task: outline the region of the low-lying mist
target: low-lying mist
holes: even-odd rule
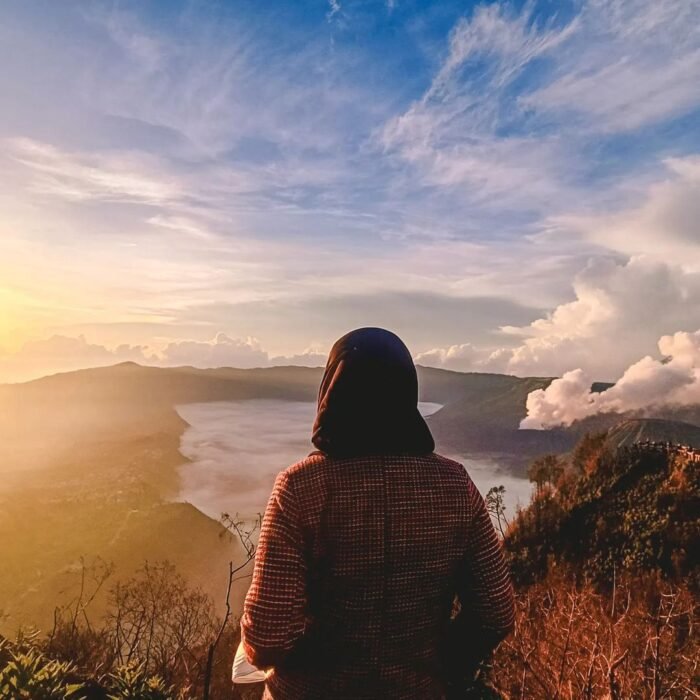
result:
[[[248,400],[187,404],[176,407],[180,416],[190,424],[182,436],[180,451],[191,461],[182,466],[180,472],[182,488],[178,499],[190,502],[211,517],[218,518],[223,511],[248,517],[264,510],[277,473],[315,449],[309,441],[316,408],[315,403],[274,400]],[[476,460],[450,451],[448,447],[438,445],[438,451],[463,463],[484,496],[490,487],[503,484],[506,488],[507,515],[512,515],[518,502],[525,505],[530,499],[530,483],[501,469],[497,463],[485,460]],[[420,403],[421,412],[427,416],[439,410],[439,404]]]

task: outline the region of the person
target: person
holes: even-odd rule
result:
[[[267,671],[264,699],[277,700],[335,699],[339,700],[438,699],[455,692],[478,663],[509,633],[515,621],[512,587],[498,539],[481,495],[461,464],[434,453],[434,440],[419,410],[417,373],[407,346],[392,332],[376,328],[361,328],[341,337],[331,349],[320,388],[312,441],[317,450],[278,475],[263,518],[251,585],[246,598],[241,623],[243,648],[250,663]]]

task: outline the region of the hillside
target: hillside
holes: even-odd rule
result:
[[[187,425],[175,408],[186,403],[265,398],[314,402],[321,370],[292,367],[251,370],[142,367],[128,362],[117,366],[62,374],[19,385],[0,386],[0,539],[3,543],[3,566],[0,570],[0,633],[13,634],[19,624],[37,623],[44,634],[41,648],[77,660],[87,677],[96,674],[109,657],[109,638],[101,632],[94,638],[81,626],[56,648],[51,632],[55,607],[76,608],[83,583],[91,593],[106,570],[112,573],[90,605],[90,620],[99,627],[113,604],[116,583],[136,581],[131,590],[143,590],[144,564],[170,560],[186,585],[200,588],[222,613],[229,561],[241,561],[241,546],[221,525],[188,504],[170,502],[179,491],[180,437]],[[649,638],[659,613],[646,599],[661,583],[639,592],[635,584],[658,571],[677,581],[669,594],[682,611],[689,609],[687,585],[698,573],[699,464],[639,442],[695,442],[700,426],[692,424],[698,407],[661,411],[659,419],[602,414],[563,430],[519,431],[528,392],[548,385],[551,379],[463,373],[420,367],[421,399],[444,405],[428,419],[440,450],[469,455],[486,455],[518,471],[532,458],[548,453],[568,453],[539,475],[535,503],[517,515],[507,532],[506,544],[518,585],[518,634],[497,652],[494,683],[504,697],[529,697],[548,700],[559,692],[550,668],[559,667],[560,679],[570,672],[570,697],[586,697],[587,687],[603,689],[615,681],[635,694],[646,682],[642,672],[619,679],[605,670],[608,662],[595,639],[611,649],[621,649],[623,629],[632,668],[646,669],[646,651],[634,647],[634,640]],[[199,627],[184,656],[177,652],[173,679],[195,677],[201,682],[202,642],[211,632]],[[663,669],[666,678],[685,679],[689,671],[682,655],[690,646],[670,627],[664,629],[664,644],[676,651]],[[612,609],[608,590],[613,580],[627,595],[635,614],[623,623],[601,611]],[[220,651],[219,682],[226,689],[236,628]],[[233,585],[232,609],[238,612],[247,583],[245,570]],[[574,670],[591,664],[597,659],[588,681]],[[87,660],[77,655],[72,645],[79,642],[89,651]],[[565,635],[573,620],[580,631],[573,642]],[[601,438],[591,435],[575,446],[580,436],[592,430],[607,431]],[[190,662],[190,652],[198,658],[196,671],[182,671]],[[161,611],[158,624],[168,624],[168,611]],[[580,583],[582,573],[596,584]]]
[[[691,446],[700,449],[700,426],[682,422],[658,419],[641,418],[624,420],[617,424],[608,432],[607,443],[612,448],[628,447],[640,442],[651,442],[668,443]]]
[[[185,403],[266,398],[294,401],[315,401],[321,368],[281,367],[248,370],[144,367],[130,362],[115,366],[64,373],[21,384],[0,386],[0,539],[5,542],[3,567],[0,571],[0,596],[7,630],[24,620],[47,625],[52,612],[54,586],[60,580],[67,597],[79,582],[75,572],[81,557],[90,562],[98,557],[115,563],[115,578],[131,575],[144,561],[167,557],[175,561],[189,581],[202,584],[220,606],[224,575],[234,544],[211,543],[223,529],[211,519],[168,503],[179,491],[178,468],[185,460],[177,448],[186,424],[174,408]],[[600,416],[571,428],[545,431],[518,430],[529,391],[548,386],[551,378],[523,378],[493,374],[462,373],[419,366],[421,400],[443,404],[443,408],[428,419],[439,449],[452,454],[488,457],[522,475],[529,459],[547,453],[570,452],[580,435],[594,423],[609,429],[621,416]],[[622,425],[611,437],[623,444],[651,434],[652,422]],[[679,426],[664,436],[680,437]],[[685,425],[682,435],[700,429]],[[234,593],[238,600],[246,581]]]
[[[511,524],[505,539],[516,580],[523,582],[535,580],[550,573],[552,568],[567,564],[596,581],[609,585],[617,573],[639,574],[658,570],[668,577],[689,577],[700,581],[700,453],[689,453],[673,445],[667,447],[654,442],[617,446],[620,438],[626,439],[637,434],[640,429],[635,423],[631,426],[623,425],[620,430],[613,429],[607,438],[587,437],[577,447],[570,462],[553,460],[548,470],[540,470],[537,477],[537,490],[532,503]]]
[[[135,426],[167,423],[162,430],[169,431],[178,419],[173,406],[186,403],[266,398],[296,401],[315,401],[323,369],[290,366],[240,370],[231,368],[201,369],[190,367],[163,368],[142,366],[129,362],[113,366],[59,374],[22,384],[0,386],[0,458],[15,469],[42,465],[47,447],[54,453],[73,443],[77,431],[82,439],[89,438],[89,433],[119,435]],[[534,390],[547,387],[553,379],[481,373],[464,373],[419,366],[420,400],[442,404],[443,408],[428,419],[439,450],[495,458],[521,471],[529,459],[545,453],[569,451],[584,433],[611,427],[622,417],[611,413],[593,417],[565,429],[537,430],[519,430],[519,423],[524,418],[527,395]],[[700,411],[692,406],[677,416],[666,409],[658,415],[700,424]],[[592,388],[597,391],[608,389],[609,384],[595,383]],[[3,451],[13,446],[11,460],[4,459]]]
[[[119,581],[134,575],[147,562],[169,560],[192,584],[201,586],[221,608],[227,580],[227,561],[241,559],[240,545],[217,523],[188,504],[170,503],[165,498],[177,492],[177,468],[185,460],[178,451],[181,422],[173,422],[170,432],[162,432],[163,424],[140,423],[138,433],[124,433],[119,440],[92,431],[83,441],[77,437],[71,450],[57,454],[53,461],[47,456],[41,469],[3,477],[0,489],[0,536],[3,565],[0,569],[0,632],[12,633],[20,624],[34,624],[45,630],[51,626],[55,606],[69,605],[79,591],[84,566],[87,572],[112,564],[114,572],[91,609],[98,616],[104,608],[106,592]],[[240,601],[246,585],[242,580],[234,592],[234,601]]]
[[[159,368],[128,362],[112,366],[81,370],[53,375],[22,384],[0,385],[0,410],[4,420],[13,418],[10,410],[30,409],[44,414],[58,403],[64,407],[91,405],[100,413],[100,409],[140,405],[142,411],[153,406],[174,405],[184,403],[267,398],[298,401],[315,401],[323,369],[296,366],[249,369],[222,368],[214,369],[200,369],[189,367]],[[523,414],[527,392],[546,386],[552,379],[522,379],[508,375],[465,373],[419,366],[420,399],[451,406],[464,420],[495,421],[505,427],[516,427]],[[486,410],[479,410],[481,404]]]
[[[23,384],[0,386],[0,461],[16,470],[41,466],[46,458],[71,447],[76,439],[90,440],[90,435],[112,435],[117,439],[126,432],[144,432],[144,427],[170,432],[178,420],[173,406],[186,403],[265,398],[298,401],[315,401],[322,372],[321,368],[281,367],[243,370],[227,368],[213,369],[144,367],[133,363],[123,363],[112,367],[90,369],[54,375]],[[430,418],[430,424],[439,445],[450,451],[503,455],[518,460],[555,449],[563,450],[572,444],[572,438],[563,431],[519,431],[518,426],[525,413],[525,403],[528,392],[548,385],[550,378],[524,378],[493,374],[463,373],[419,366],[421,400],[443,404],[444,408]]]
[[[218,605],[222,605],[228,559],[239,556],[234,543],[219,537],[223,528],[190,507],[168,503],[179,491],[178,468],[185,460],[178,450],[180,437],[186,426],[174,407],[185,403],[257,398],[315,401],[321,369],[281,367],[252,370],[142,367],[131,362],[119,365],[60,374],[21,384],[0,386],[0,539],[3,543],[3,566],[0,570],[0,630],[12,631],[20,623],[31,622],[45,628],[51,623],[54,606],[70,600],[80,584],[81,561],[89,566],[101,560],[115,565],[109,585],[133,574],[147,560],[171,559],[191,584],[201,584]],[[511,425],[523,410],[528,382],[498,375],[464,374],[420,367],[421,399],[444,404],[456,419],[454,436],[461,434],[459,415],[464,411],[464,420],[500,421],[499,412],[508,413]],[[238,609],[246,581],[242,579],[234,592],[234,608]],[[442,446],[451,446],[449,433],[437,435]],[[459,449],[470,444],[454,440]]]
[[[428,421],[438,444],[449,445],[451,449],[494,457],[502,461],[522,466],[532,457],[547,452],[561,452],[570,449],[576,440],[571,431],[563,430],[536,431],[519,429],[520,422],[526,415],[526,400],[529,392],[549,386],[553,378],[520,378],[508,375],[479,374],[472,373],[463,375],[460,394]]]
[[[510,523],[504,541],[516,585],[516,632],[499,647],[488,675],[493,694],[483,697],[546,700],[557,697],[625,700],[629,698],[691,698],[696,696],[698,647],[697,624],[697,598],[700,587],[700,453],[658,443],[617,444],[621,440],[673,434],[678,426],[627,421],[619,430],[584,437],[568,458],[550,456],[535,463],[531,472],[537,487],[533,502]]]

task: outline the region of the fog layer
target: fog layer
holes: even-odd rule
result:
[[[315,403],[260,399],[256,400],[186,404],[176,407],[179,413],[190,425],[182,435],[180,451],[191,461],[182,466],[180,500],[188,501],[210,516],[217,518],[224,512],[249,516],[263,511],[277,473],[300,459],[314,449],[309,440],[316,409]],[[471,459],[439,445],[438,451],[463,463],[484,496],[491,486],[502,484],[506,487],[507,514],[512,516],[517,502],[526,504],[530,495],[530,485],[527,480],[510,475],[493,462]],[[440,404],[422,403],[418,406],[425,417],[440,409]]]

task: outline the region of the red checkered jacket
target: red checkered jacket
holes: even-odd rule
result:
[[[333,699],[371,700],[398,698],[427,700],[444,696],[444,672],[441,646],[457,594],[464,610],[474,621],[476,634],[499,640],[512,628],[514,611],[511,585],[498,540],[483,499],[462,465],[438,455],[336,458],[315,453],[279,474],[264,516],[252,582],[245,602],[242,626],[244,647],[249,661],[261,668],[270,668],[265,697],[276,700]]]

